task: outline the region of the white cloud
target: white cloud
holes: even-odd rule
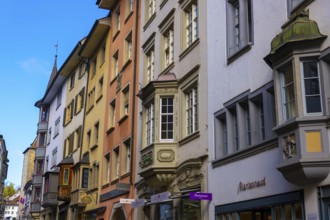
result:
[[[33,74],[44,75],[49,75],[51,70],[49,62],[36,58],[32,57],[34,58],[31,58],[21,61],[18,62],[20,66],[25,72]]]

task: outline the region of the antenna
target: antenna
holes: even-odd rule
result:
[[[56,48],[56,52],[55,56],[57,57],[58,51],[58,40],[54,46]]]

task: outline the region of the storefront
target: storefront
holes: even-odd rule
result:
[[[236,203],[217,206],[215,208],[215,219],[218,220],[283,220],[281,219],[290,220],[300,220],[304,219],[304,200],[302,190],[293,192],[260,198]]]

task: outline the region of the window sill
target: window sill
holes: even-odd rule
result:
[[[155,18],[156,17],[156,13],[154,13],[148,20],[146,23],[143,28],[143,31],[145,31]]]
[[[111,86],[117,79],[119,74],[118,74],[111,80],[110,85]]]
[[[88,112],[92,112],[91,111],[94,107],[94,103],[93,106],[92,104],[86,112],[86,115],[90,113]]]
[[[108,135],[111,133],[113,133],[111,132],[115,130],[115,126],[114,128],[113,126],[109,128],[106,132],[107,136]]]
[[[130,172],[128,172],[124,174],[120,177],[121,180],[129,176],[130,176]]]
[[[82,109],[81,107],[80,109],[75,112],[75,115],[78,115]]]
[[[179,146],[181,146],[199,137],[200,137],[200,131],[195,131],[195,132],[185,137],[178,142]]]
[[[111,185],[113,185],[119,182],[119,177],[116,177],[112,182],[111,180]]]
[[[128,117],[128,115],[126,114],[117,122],[120,124],[122,124]]]
[[[129,65],[132,61],[131,58],[130,59],[129,58],[123,66],[121,70],[122,73]]]
[[[102,93],[97,99],[96,102],[97,103],[102,99],[103,95]]]
[[[94,144],[90,149],[92,151],[94,151],[98,146],[98,144]]]
[[[89,194],[94,192],[98,190],[98,187],[94,187],[92,188],[87,190],[86,193],[87,194]]]
[[[109,187],[110,185],[110,183],[105,183],[107,184],[103,184],[101,187],[101,189],[104,189]]]
[[[160,5],[160,8],[161,10],[164,6],[168,1],[169,0],[163,0]]]
[[[247,158],[265,151],[271,150],[272,149],[278,147],[277,137],[265,141],[251,147],[245,148],[239,151],[233,153],[229,155],[226,155],[220,158],[216,158],[215,160],[211,161],[212,165],[212,168],[215,168],[220,167],[227,164]]]
[[[128,15],[126,17],[124,23],[126,24],[132,15],[133,13],[133,11],[130,11]]]
[[[120,30],[118,30],[114,35],[112,41],[116,41],[115,40],[119,34],[120,32]]]
[[[227,58],[227,65],[228,65],[243,55],[247,52],[252,48],[252,43],[249,43],[234,54]]]
[[[195,48],[199,43],[200,42],[199,38],[197,39],[190,45],[179,55],[179,59],[180,61]]]
[[[167,66],[159,75],[162,75],[168,73],[174,66],[174,62],[173,62]]]

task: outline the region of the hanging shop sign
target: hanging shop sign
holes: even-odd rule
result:
[[[212,193],[195,192],[194,192],[190,192],[189,194],[189,198],[192,200],[206,200],[211,201],[212,199]]]
[[[157,194],[151,196],[151,203],[162,202],[162,201],[167,200],[169,199],[170,193],[168,192],[165,192]]]
[[[137,208],[142,207],[145,205],[145,200],[143,199],[137,199],[131,203],[131,207],[133,208]]]
[[[121,198],[120,201],[121,204],[130,204],[136,200],[134,199],[127,199]]]

